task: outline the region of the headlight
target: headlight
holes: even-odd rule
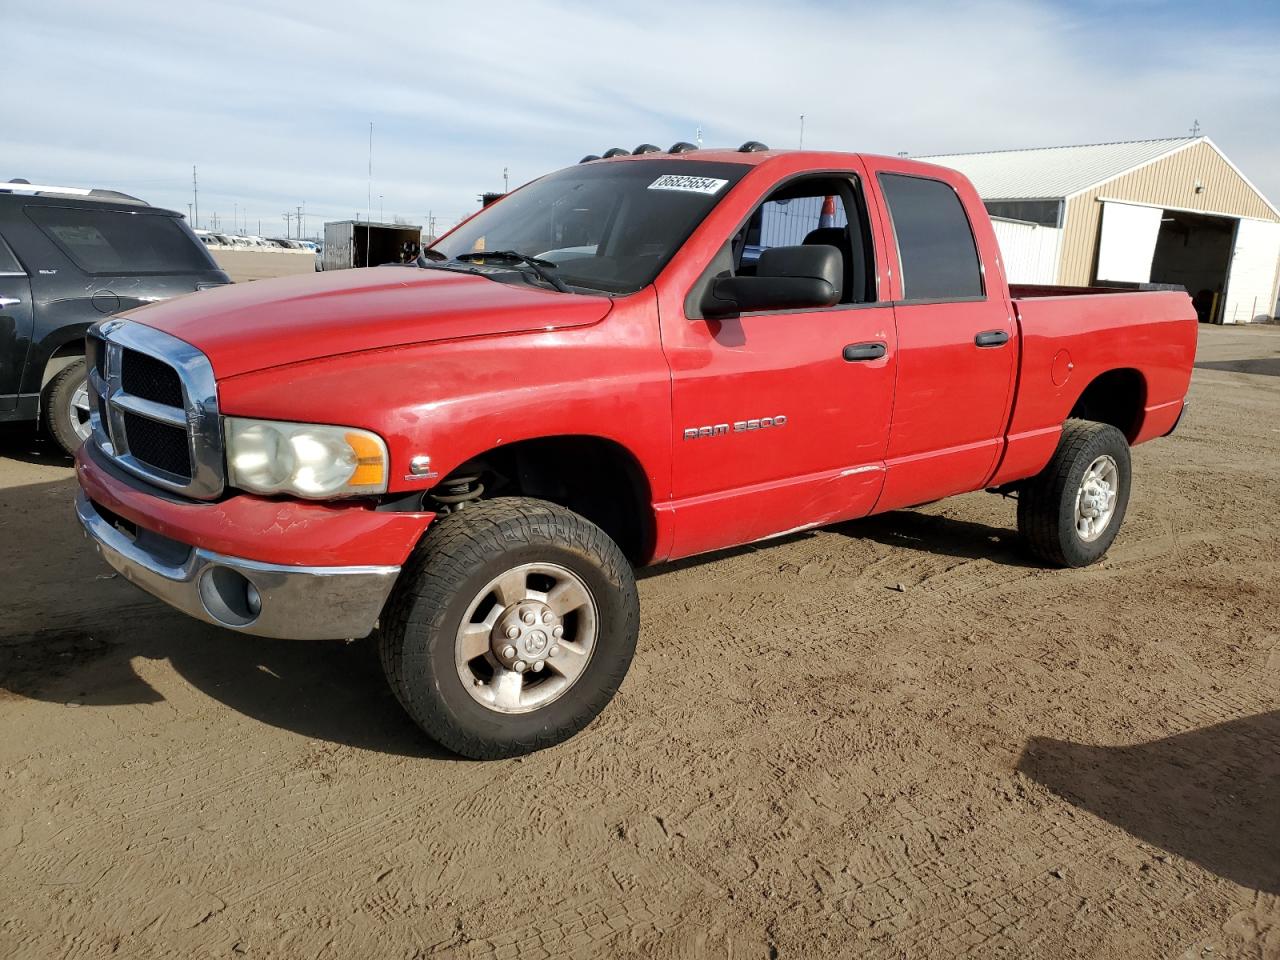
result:
[[[385,443],[374,433],[354,428],[229,417],[224,420],[228,466],[228,480],[232,486],[255,493],[266,494],[284,493],[312,499],[380,494],[387,490],[388,458]]]

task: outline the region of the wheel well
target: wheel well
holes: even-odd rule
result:
[[[77,339],[63,344],[54,350],[46,362],[41,381],[41,392],[48,385],[57,374],[77,360],[84,358],[86,353],[84,341]]]
[[[1123,432],[1130,441],[1136,437],[1141,426],[1146,396],[1146,382],[1141,373],[1133,369],[1116,369],[1100,375],[1093,380],[1083,392],[1072,409],[1069,417],[1111,424]]]
[[[650,488],[642,468],[629,451],[614,441],[592,436],[558,436],[517,442],[490,450],[461,464],[428,494],[428,502],[441,491],[451,490],[459,477],[479,477],[481,499],[503,496],[526,496],[546,500],[570,509],[599,526],[616,542],[633,564],[644,564],[653,554],[655,533]]]

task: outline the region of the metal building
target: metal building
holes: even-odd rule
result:
[[[957,169],[971,179],[992,216],[1011,282],[1071,285],[1163,283],[1183,285],[1191,295],[1202,321],[1237,324],[1275,316],[1280,276],[1280,209],[1270,202],[1208,137],[1181,138],[925,157],[920,159]]]

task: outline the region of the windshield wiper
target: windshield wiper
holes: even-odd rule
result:
[[[500,251],[474,251],[458,255],[453,259],[461,261],[497,260],[528,265],[538,277],[552,286],[558,291],[564,293],[572,293],[570,289],[555,272],[557,265],[549,261],[510,250]]]

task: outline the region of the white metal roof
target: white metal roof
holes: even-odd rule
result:
[[[969,178],[982,198],[990,200],[1052,199],[1069,197],[1205,139],[1201,137],[1178,138],[931,156],[914,158],[958,170]]]

